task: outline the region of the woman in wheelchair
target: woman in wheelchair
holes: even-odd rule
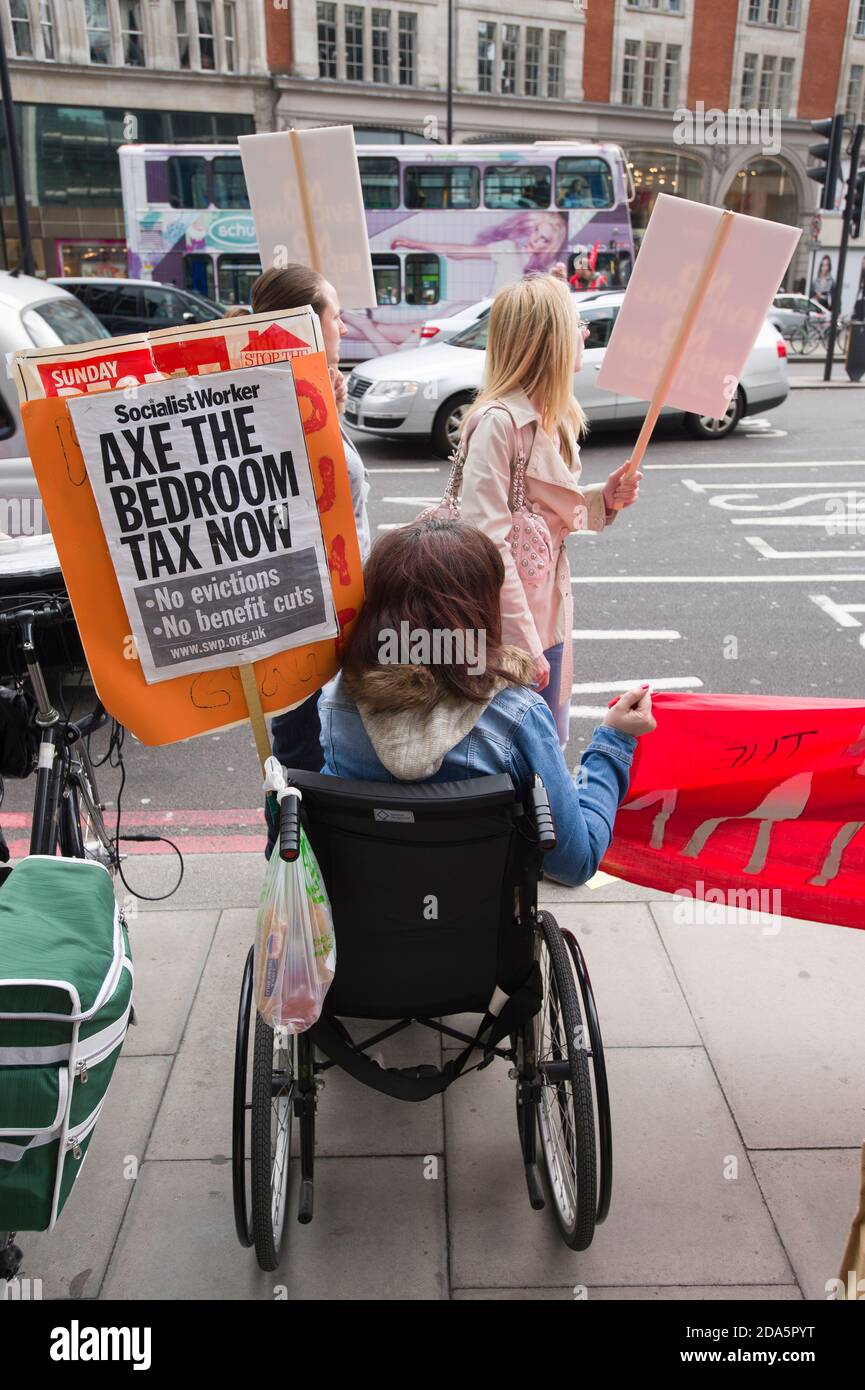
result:
[[[626,792],[636,738],[655,729],[648,687],[629,691],[608,711],[583,755],[576,777],[567,768],[550,707],[532,687],[537,662],[517,648],[502,645],[500,596],[505,570],[497,545],[479,530],[459,521],[425,518],[386,534],[377,541],[365,569],[366,601],[346,650],[341,674],[322,691],[320,710],[325,774],[351,779],[416,782],[462,780],[490,773],[506,773],[525,794],[536,773],[544,781],[556,828],[556,847],[545,858],[545,874],[568,885],[580,885],[593,875],[610,842],[617,806]]]

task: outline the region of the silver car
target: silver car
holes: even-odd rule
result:
[[[407,436],[430,440],[436,453],[447,458],[458,441],[462,421],[482,381],[489,315],[485,314],[477,323],[445,344],[387,355],[363,363],[349,375],[346,420],[355,429],[382,437]],[[665,406],[662,415],[682,417],[689,432],[699,439],[718,439],[730,434],[743,416],[765,411],[784,402],[789,391],[786,343],[768,320],[762,326],[726,415],[721,419],[698,416]],[[574,392],[593,426],[629,427],[643,423],[647,402],[599,389],[596,379],[625,291],[599,293],[580,305],[580,315],[591,331],[585,343],[581,371],[574,376]]]
[[[830,311],[817,300],[801,294],[787,293],[779,293],[775,298],[767,316],[770,321],[788,340],[796,329],[806,326],[810,322],[828,322],[831,316]]]

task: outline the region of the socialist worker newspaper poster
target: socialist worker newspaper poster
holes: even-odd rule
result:
[[[222,668],[338,635],[325,549],[293,377],[287,366],[271,366],[154,382],[134,391],[70,399],[69,407],[146,680],[151,684],[189,673]]]

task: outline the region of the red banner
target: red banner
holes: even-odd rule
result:
[[[711,903],[865,929],[865,705],[862,701],[722,695],[660,694],[652,698],[658,729],[638,741],[629,790],[618,812],[613,841],[600,867],[623,880]]]

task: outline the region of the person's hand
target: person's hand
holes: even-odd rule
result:
[[[329,372],[334,393],[335,400],[338,410],[342,410],[347,400],[348,395],[346,379],[338,367],[330,367]]]
[[[550,666],[548,661],[544,655],[540,654],[536,659],[535,674],[535,683],[534,687],[538,692],[543,690],[548,686],[550,675]]]
[[[656,721],[651,710],[651,694],[647,684],[624,693],[604,716],[603,725],[637,738],[656,729]]]
[[[627,466],[627,462],[610,474],[603,489],[604,500],[607,511],[612,511],[631,506],[637,499],[639,494],[639,485],[644,475],[639,471],[635,472],[631,477],[625,479],[624,474]]]

